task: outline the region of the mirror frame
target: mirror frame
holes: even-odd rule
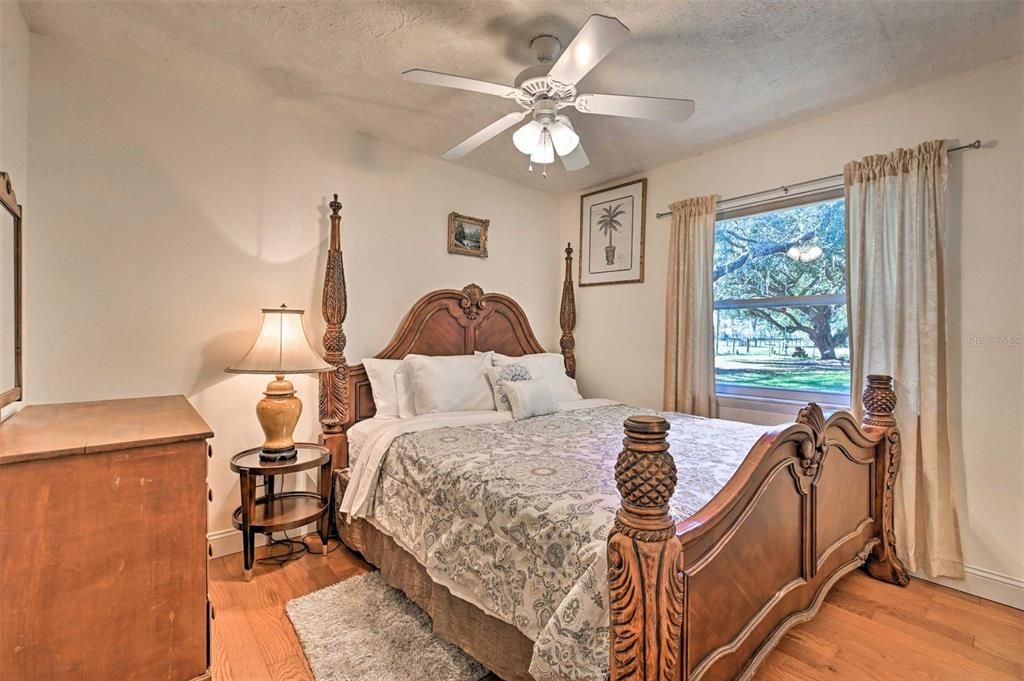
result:
[[[11,183],[10,176],[5,172],[0,171],[0,202],[12,216],[14,220],[14,242],[15,318],[15,387],[0,393],[0,408],[22,399],[23,391],[22,356],[22,217],[22,206],[18,203]]]

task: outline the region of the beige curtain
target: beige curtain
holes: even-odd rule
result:
[[[898,399],[896,415],[901,432],[902,460],[895,496],[896,541],[899,555],[911,571],[923,570],[931,576],[963,577],[963,570],[956,515],[952,495],[950,451],[947,425],[946,318],[943,284],[944,246],[946,223],[948,158],[945,141],[931,141],[912,149],[903,149],[849,163],[844,167],[848,244],[848,289],[852,376],[852,402],[860,410],[860,394],[870,373],[893,375]]]
[[[670,237],[667,284],[664,409],[711,417],[717,416],[714,357],[713,286],[714,234],[717,197],[712,195],[684,200],[671,204],[672,220]]]

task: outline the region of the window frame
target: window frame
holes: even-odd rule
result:
[[[794,402],[803,403],[815,401],[848,408],[851,394],[821,391],[796,390],[780,388],[728,385],[719,383],[716,374],[715,387],[717,399],[730,398],[777,403]],[[715,216],[715,230],[720,222],[845,198],[845,191],[842,185],[834,185],[791,194],[785,196],[718,210]],[[788,307],[818,305],[847,305],[848,279],[845,279],[843,293],[785,297],[752,298],[715,300],[713,304],[714,311],[754,308]],[[847,306],[847,322],[849,325],[849,310]],[[847,226],[844,215],[844,235]]]

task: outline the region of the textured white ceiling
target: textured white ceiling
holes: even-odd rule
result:
[[[667,124],[571,113],[592,163],[588,169],[568,174],[556,163],[546,180],[526,172],[526,159],[513,148],[509,131],[459,161],[463,165],[553,192],[573,191],[636,172],[849,103],[1017,54],[1023,46],[1021,0],[673,0],[608,0],[604,2],[529,0],[365,2],[24,2],[30,29],[122,61],[154,67],[203,86],[248,93],[272,91],[276,96],[308,102],[363,133],[436,156],[516,106],[505,99],[402,82],[400,72],[413,66],[508,83],[531,62],[527,44],[534,35],[551,32],[567,44],[591,12],[616,16],[631,29],[631,39],[614,51],[578,86],[581,91],[691,98],[697,101],[697,113],[685,124]]]

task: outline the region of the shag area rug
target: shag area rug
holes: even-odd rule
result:
[[[420,679],[434,681],[479,681],[488,671],[457,647],[434,636],[429,617],[401,592],[386,585],[377,572],[370,572],[287,602],[286,611],[296,631],[316,681],[411,681]]]

